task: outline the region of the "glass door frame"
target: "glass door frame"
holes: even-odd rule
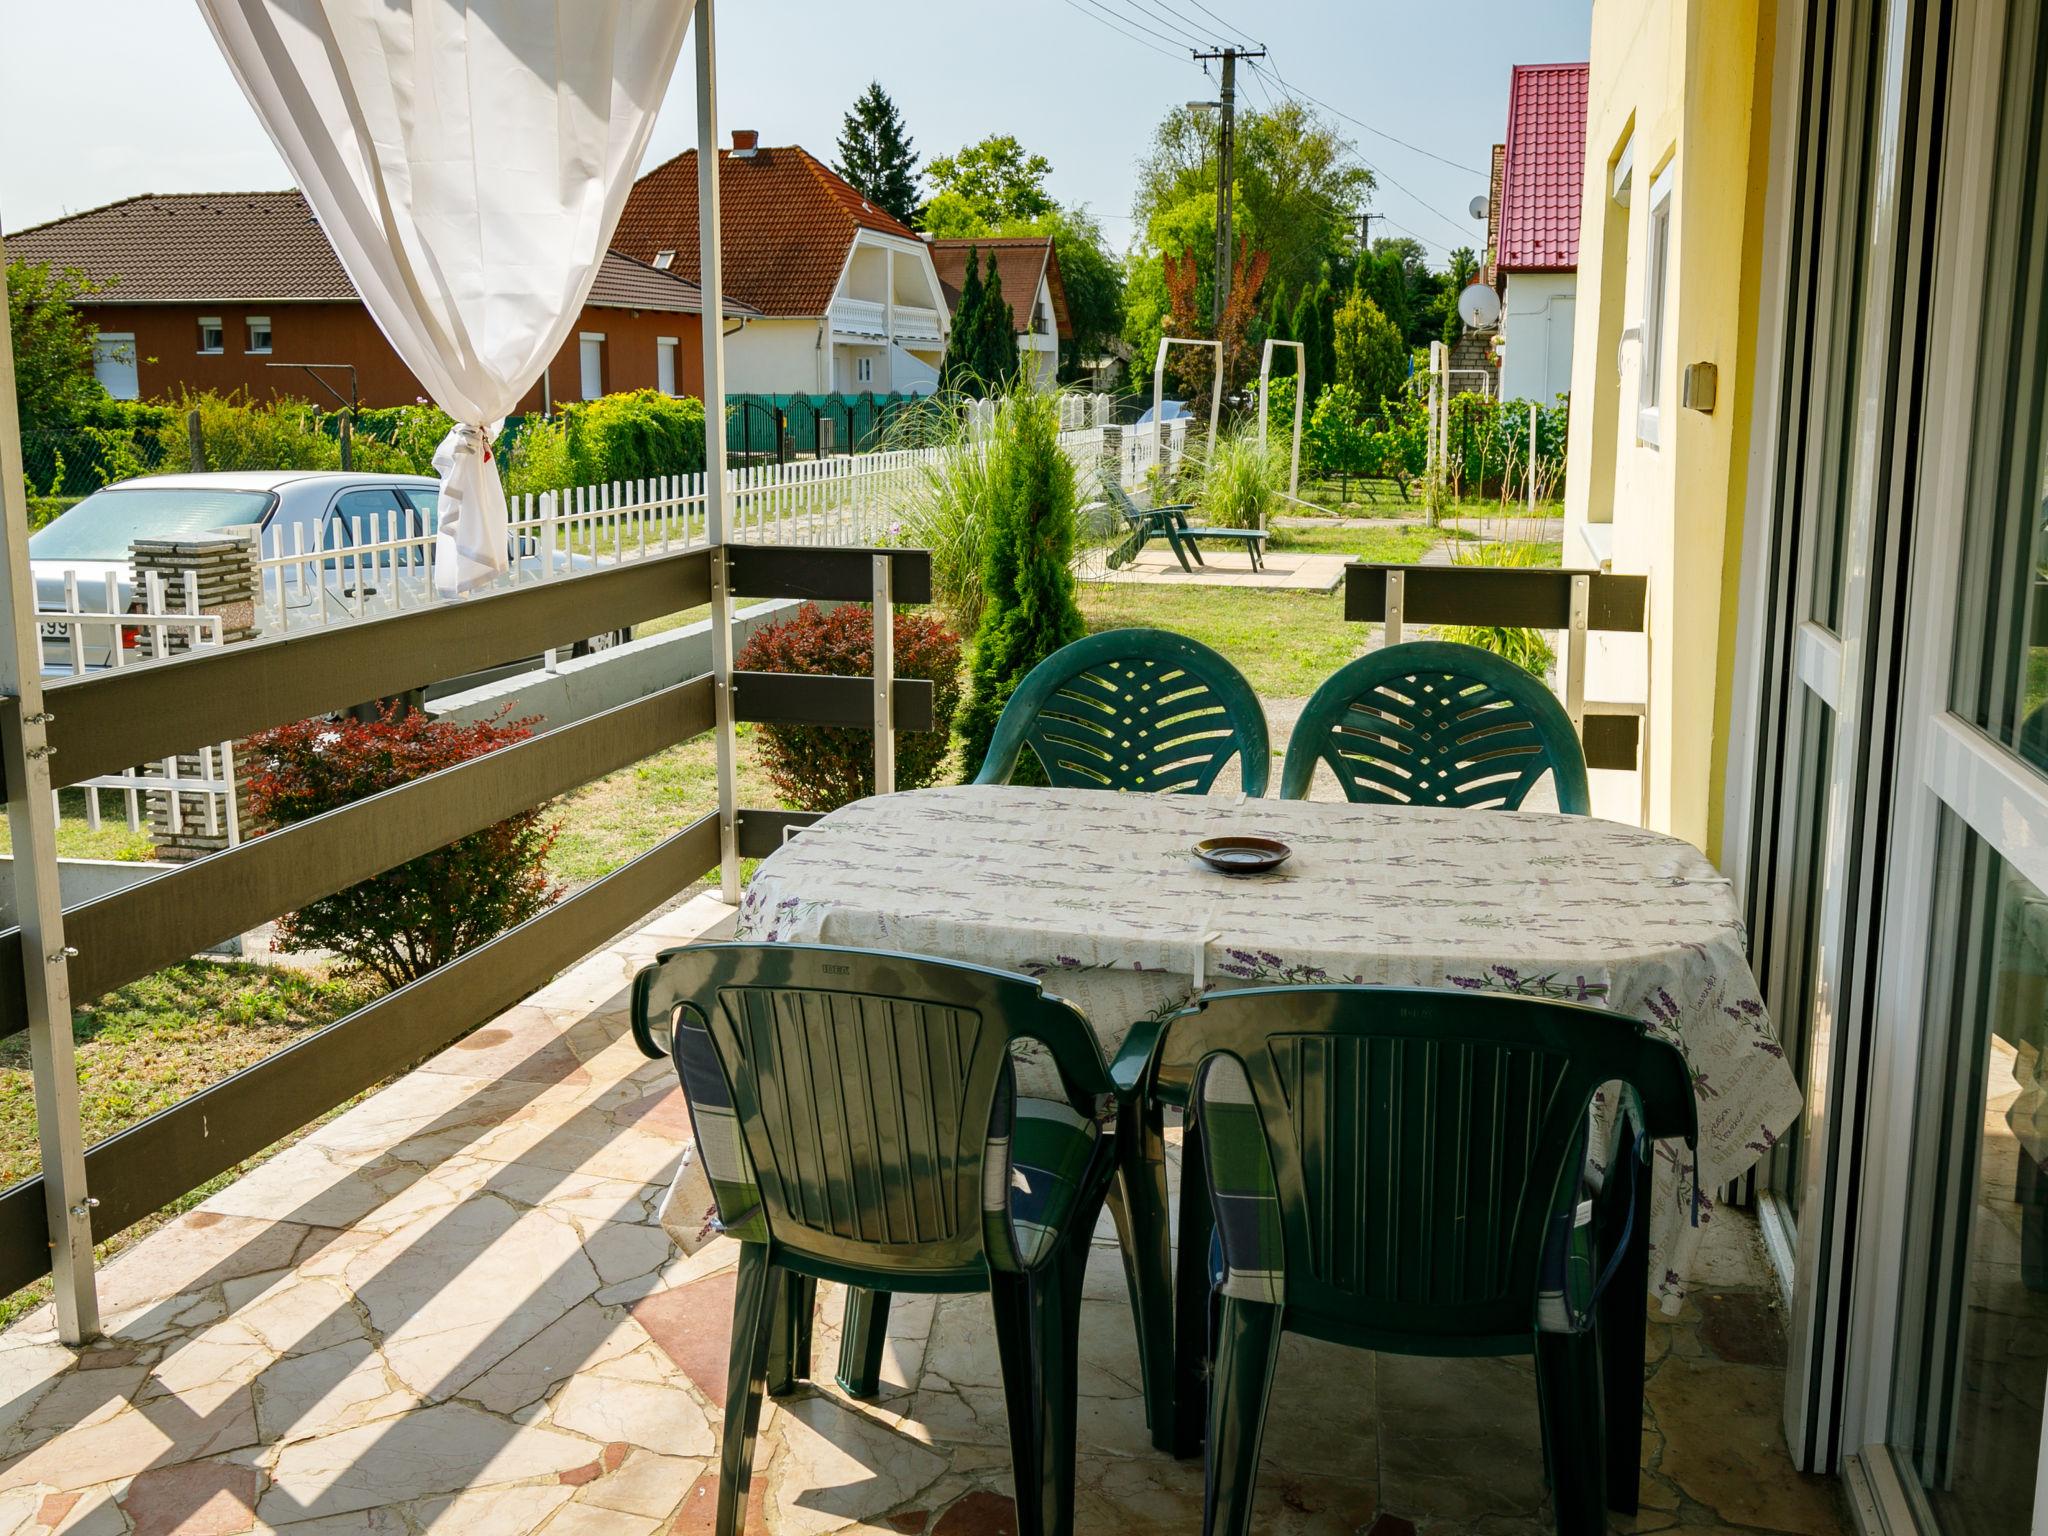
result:
[[[1929,1028],[1945,1026],[1946,999],[1933,995],[1929,955],[1954,915],[1936,910],[1939,829],[1946,809],[2027,881],[2048,890],[2048,780],[1951,706],[1956,636],[1964,605],[1965,526],[1984,443],[1978,431],[1985,337],[2017,335],[2013,293],[1991,293],[1976,277],[1987,270],[1994,209],[2010,0],[1953,0],[1953,79],[1974,84],[1954,91],[1945,141],[1935,263],[1950,278],[1934,287],[1928,323],[1931,356],[1919,429],[1925,449],[1920,465],[1907,621],[1913,638],[1898,676],[1900,792],[1889,825],[1890,864],[1882,930],[1883,965],[1873,1023],[1878,1043],[1869,1096],[1882,1124],[1914,1125]],[[1927,1529],[1925,1500],[1896,1470],[1889,1451],[1901,1330],[1920,1326],[1908,1316],[1905,1262],[1913,1212],[1913,1137],[1893,1136],[1873,1140],[1856,1182],[1866,1211],[1851,1324],[1862,1366],[1853,1376],[1843,1406],[1846,1444],[1863,1448],[1843,1463],[1855,1503],[1883,1530]],[[2037,1464],[2032,1531],[2048,1534],[2048,1449]]]
[[[1746,748],[1729,780],[1729,868],[1747,897],[1762,980],[1788,1042],[1805,1048],[1808,1092],[1797,1171],[1801,1213],[1796,1229],[1765,1201],[1765,1230],[1781,1268],[1791,1246],[1792,1315],[1784,1429],[1797,1465],[1829,1472],[1859,1439],[1844,1437],[1843,1403],[1863,1387],[1864,1358],[1850,1318],[1866,1230],[1856,1193],[1869,1139],[1878,939],[1897,725],[1893,686],[1903,650],[1902,558],[1911,500],[1904,492],[1913,455],[1911,389],[1925,345],[1918,307],[1929,255],[1919,224],[1930,184],[1926,63],[1917,46],[1930,6],[1899,0],[1884,6],[1788,0],[1780,11],[1774,66],[1772,167],[1776,177],[1767,224],[1738,644],[1734,740]],[[1808,773],[1826,751],[1819,804],[1808,803]],[[1840,293],[1843,261],[1856,261],[1854,303]],[[1819,153],[1836,184],[1814,188],[1812,155]],[[1829,563],[1831,602],[1815,602],[1821,563]],[[1818,871],[1800,849],[1819,830]],[[1822,31],[1821,17],[1873,32]]]

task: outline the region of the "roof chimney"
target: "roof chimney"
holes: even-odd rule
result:
[[[736,157],[745,158],[753,157],[757,153],[759,138],[759,131],[748,129],[735,129],[732,134],[733,146],[732,152]]]

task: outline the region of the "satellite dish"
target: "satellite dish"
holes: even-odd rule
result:
[[[1488,199],[1484,194],[1473,197],[1469,205],[1470,216],[1476,220],[1481,220],[1487,218],[1489,211],[1489,204]]]
[[[1458,312],[1466,326],[1474,330],[1488,330],[1496,325],[1500,316],[1500,305],[1498,296],[1493,288],[1482,280],[1473,282],[1464,289],[1458,301]]]

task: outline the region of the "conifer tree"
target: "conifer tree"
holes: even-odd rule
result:
[[[986,603],[977,633],[970,696],[962,721],[966,777],[971,780],[982,769],[1000,714],[1020,681],[1039,662],[1087,632],[1077,604],[1073,571],[1077,495],[1074,465],[1060,447],[1055,396],[1027,389],[1013,389],[1001,399],[989,448],[989,523],[983,569]],[[1027,750],[1014,777],[1017,782],[1044,782],[1038,764]]]
[[[873,82],[844,118],[834,170],[871,203],[915,229],[919,212],[917,158],[897,108],[878,82]]]
[[[993,394],[1019,373],[1019,352],[1014,312],[1004,296],[996,256],[991,252],[983,288],[977,335],[976,371],[987,391]]]
[[[959,301],[955,308],[941,365],[942,388],[954,393],[980,394],[975,387],[977,356],[983,315],[986,309],[983,286],[979,273],[978,249],[970,248]]]

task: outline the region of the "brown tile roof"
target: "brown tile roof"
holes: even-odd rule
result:
[[[855,233],[862,228],[914,240],[916,233],[884,211],[867,203],[857,191],[801,147],[762,147],[748,157],[719,151],[725,291],[770,316],[819,316],[827,313]],[[613,243],[617,250],[648,263],[662,250],[674,250],[674,271],[695,281],[698,277],[697,153],[691,149],[640,176],[627,200]]]
[[[1498,266],[1501,271],[1573,271],[1577,266],[1581,199],[1583,194],[1588,78],[1588,64],[1519,65],[1513,69],[1500,203]]]
[[[351,301],[358,295],[300,192],[204,194],[144,194],[6,236],[8,257],[75,270],[106,287],[98,300],[109,303],[287,301]],[[602,307],[701,313],[698,287],[679,273],[661,272],[611,251],[600,267],[589,302]],[[727,313],[749,313],[728,296]]]
[[[950,310],[957,312],[969,252],[979,249],[984,278],[989,257],[994,256],[1005,300],[1010,304],[1020,333],[1030,328],[1030,310],[1041,276],[1047,281],[1054,317],[1063,336],[1070,334],[1067,301],[1053,240],[1050,236],[931,240],[931,255]]]

